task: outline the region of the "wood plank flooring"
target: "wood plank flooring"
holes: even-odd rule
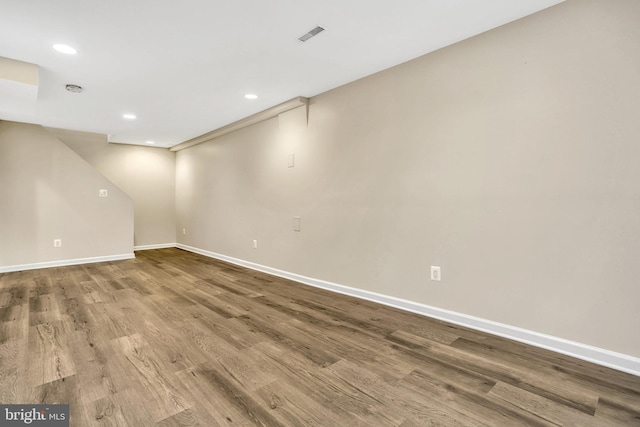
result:
[[[0,274],[0,403],[70,403],[71,426],[519,426],[640,426],[640,378],[529,346],[372,303],[324,291],[176,249],[141,251],[134,260]]]

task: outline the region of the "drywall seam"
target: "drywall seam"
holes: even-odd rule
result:
[[[178,243],[177,248],[192,252],[284,278],[312,286],[389,306],[410,312],[445,321],[455,324],[535,346],[635,375],[640,377],[640,358],[635,357],[588,345],[484,319],[386,295],[350,287],[304,276],[216,253]]]
[[[83,264],[123,260],[135,258],[135,254],[131,253],[129,254],[125,254],[106,256],[83,258],[43,262],[9,266],[0,266],[0,273],[30,270],[45,268],[59,267]]]

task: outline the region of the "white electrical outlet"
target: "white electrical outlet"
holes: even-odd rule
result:
[[[104,198],[108,197],[108,190],[106,189],[100,189],[99,192],[99,197]]]
[[[54,239],[54,247],[60,247],[62,246],[62,242],[61,239]]]
[[[258,248],[258,241],[254,239],[253,242],[253,248],[256,249]]]
[[[295,155],[294,153],[290,153],[289,155],[288,153],[288,168],[293,168],[295,165]]]
[[[299,232],[301,231],[301,217],[297,216],[294,216],[293,219],[293,230]]]
[[[431,266],[430,275],[431,280],[434,281],[441,281],[441,268],[438,266]]]

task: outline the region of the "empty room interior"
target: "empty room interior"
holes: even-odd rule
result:
[[[103,2],[7,0],[0,11],[0,406],[40,411],[42,405],[68,405],[68,426],[640,426],[640,2],[633,0],[512,0],[300,2],[124,1]],[[24,414],[2,409],[0,425],[24,425]]]

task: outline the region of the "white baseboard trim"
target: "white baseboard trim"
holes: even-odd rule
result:
[[[378,303],[477,330],[549,350],[611,368],[634,375],[640,376],[640,358],[548,335],[501,323],[390,296],[312,278],[250,262],[178,243],[176,247],[181,249],[224,261],[312,286]]]
[[[172,248],[176,247],[176,243],[166,243],[162,244],[144,245],[134,246],[134,251],[150,250],[157,249]]]
[[[129,253],[127,254],[113,255],[107,256],[72,259],[37,263],[8,266],[0,266],[0,273],[12,272],[30,270],[46,268],[57,267],[101,262],[123,260],[136,258],[134,253]]]

